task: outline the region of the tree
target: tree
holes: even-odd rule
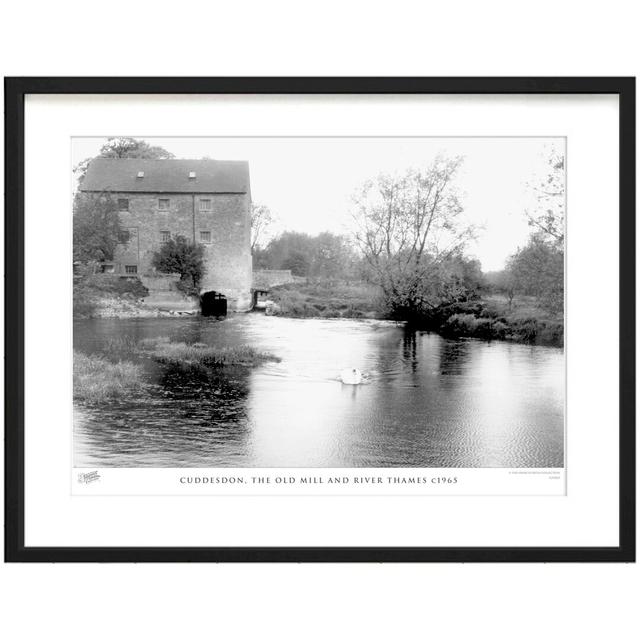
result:
[[[528,185],[535,202],[534,208],[525,210],[525,216],[533,230],[527,244],[521,248],[508,260],[504,276],[510,292],[510,306],[515,292],[534,296],[541,307],[554,314],[562,313],[564,306],[564,257],[565,213],[565,158],[553,147],[548,153],[545,175]]]
[[[305,269],[305,275],[309,265],[314,248],[314,242],[312,237],[308,234],[292,231],[286,231],[270,241],[265,250],[260,252],[260,262],[265,265],[264,268],[273,269],[285,269],[290,267],[282,266],[289,262],[293,255],[293,262],[302,265],[303,262],[307,265]],[[304,257],[304,261],[297,258],[301,253]]]
[[[348,238],[328,232],[323,232],[312,238],[311,259],[308,275],[312,278],[329,280],[348,279],[353,276],[356,257]]]
[[[174,154],[159,146],[151,146],[147,142],[129,137],[110,137],[107,141],[101,148],[97,157],[106,158],[131,158],[154,159],[170,159],[175,157]],[[89,164],[93,158],[86,158],[73,168],[79,182],[84,179]]]
[[[402,176],[381,175],[376,180],[367,182],[355,199],[355,240],[370,268],[372,279],[381,286],[388,305],[396,317],[421,318],[432,308],[465,295],[464,282],[456,276],[456,257],[460,256],[467,241],[474,236],[474,228],[461,219],[462,208],[453,181],[463,158],[438,156],[428,168],[422,170],[410,169]]]
[[[308,276],[310,264],[308,256],[304,253],[295,250],[290,252],[285,260],[280,264],[280,269],[291,270],[292,275],[304,277]]]
[[[558,245],[564,245],[565,211],[565,158],[553,147],[549,152],[547,160],[547,171],[544,176],[529,184],[528,186],[535,200],[534,208],[525,210],[525,214],[530,225],[538,235],[539,240]]]
[[[152,259],[152,266],[162,273],[168,273],[179,274],[184,287],[189,289],[191,293],[196,293],[201,279],[205,272],[204,257],[204,245],[191,243],[183,236],[177,236],[162,245],[159,251],[155,252]]]
[[[261,247],[264,240],[264,236],[274,220],[273,214],[268,206],[257,204],[252,204],[251,221],[251,248],[252,252]]]
[[[467,257],[463,254],[460,249],[450,255],[445,261],[449,270],[449,276],[462,288],[464,297],[476,297],[483,284],[483,275],[480,261],[476,259]]]
[[[483,282],[484,286],[492,293],[498,293],[504,295],[507,301],[509,310],[513,309],[512,308],[518,284],[514,272],[508,268],[501,270],[484,273]]]
[[[358,263],[358,257],[355,253],[350,238],[329,232],[323,232],[315,236],[299,232],[287,231],[272,239],[264,249],[258,246],[253,251],[254,267],[262,269],[291,269],[293,274],[318,279],[348,279],[354,276]]]
[[[553,313],[561,313],[563,309],[564,297],[564,251],[555,245],[549,243],[542,232],[532,235],[528,244],[519,250],[508,260],[506,269],[516,291],[528,295],[534,296],[542,307]]]
[[[115,250],[123,234],[123,230],[121,226],[116,202],[107,193],[97,194],[79,193],[75,196],[73,206],[73,259],[78,262],[85,263],[92,261],[113,261]]]

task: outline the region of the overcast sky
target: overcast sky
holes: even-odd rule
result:
[[[383,172],[400,173],[408,167],[426,167],[439,152],[465,157],[457,180],[466,218],[482,228],[476,241],[468,247],[468,252],[480,260],[485,271],[502,268],[507,257],[525,243],[530,230],[522,212],[533,203],[524,183],[544,174],[546,153],[552,146],[564,153],[564,138],[213,138],[147,138],[149,144],[162,146],[179,158],[201,158],[205,156],[221,160],[248,160],[250,167],[252,197],[254,202],[269,206],[279,219],[275,231],[293,230],[314,234],[327,230],[337,233],[347,233],[350,219],[352,194],[365,181]],[[106,138],[82,138],[72,139],[72,163],[97,155]]]

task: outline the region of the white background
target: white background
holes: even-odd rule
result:
[[[25,542],[27,546],[235,546],[616,546],[618,541],[617,343],[617,270],[618,108],[616,96],[410,96],[66,96],[28,95],[25,107],[25,289],[38,294],[25,296]],[[205,496],[145,498],[144,483],[134,479],[128,499],[103,496],[81,499],[69,494],[71,403],[71,216],[42,215],[46,211],[70,211],[70,139],[100,130],[138,135],[254,135],[258,129],[265,135],[526,135],[567,137],[567,302],[566,306],[568,495],[548,497],[545,477],[539,477],[540,489],[532,486],[527,499],[513,497],[513,487],[488,482],[485,496],[382,496],[370,486],[366,496],[265,498]],[[609,328],[606,339],[594,340],[591,325],[583,321],[593,314],[593,291],[607,291]],[[124,473],[105,472],[104,488],[116,487]],[[607,260],[593,260],[593,247],[607,247]],[[481,487],[486,470],[473,470]],[[43,309],[50,310],[43,332]],[[150,476],[143,468],[133,476]]]
[[[14,566],[0,568],[2,621],[12,638],[216,637],[227,638],[425,637],[444,638],[591,638],[632,636],[638,627],[637,605],[640,571],[637,566],[575,565],[494,566],[478,565],[181,566]],[[634,75],[638,73],[637,19],[629,2],[565,3],[542,1],[517,9],[513,2],[460,2],[430,6],[426,2],[280,3],[183,3],[164,14],[158,3],[113,2],[108,4],[23,2],[3,11],[2,64],[5,75],[348,75]]]

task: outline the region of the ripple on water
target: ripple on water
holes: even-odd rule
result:
[[[305,319],[297,320],[249,314],[218,322],[197,319],[86,320],[75,324],[74,347],[87,352],[100,352],[112,338],[130,337],[136,340],[167,335],[175,339],[230,346],[248,344],[282,358],[252,370],[217,371],[212,374],[187,377],[142,360],[149,385],[148,393],[98,407],[76,406],[74,414],[74,459],[77,466],[162,466],[223,467],[244,466],[285,467],[396,466],[437,467],[563,467],[564,360],[562,350],[473,340],[451,341],[429,333],[409,333],[395,323],[382,321]],[[344,385],[337,380],[340,370],[355,366],[367,374],[367,385]]]

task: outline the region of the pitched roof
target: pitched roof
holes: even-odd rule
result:
[[[249,167],[246,161],[193,160],[173,159],[95,158],[90,163],[85,177],[79,186],[80,191],[156,192],[177,193],[249,193]],[[191,172],[195,173],[195,178],[188,178]],[[139,172],[144,172],[144,177],[138,177]]]

